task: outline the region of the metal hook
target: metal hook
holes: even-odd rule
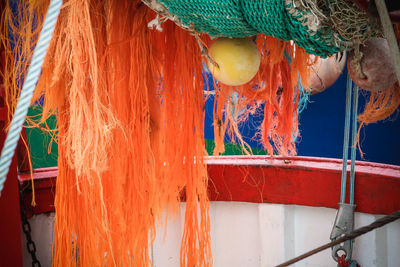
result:
[[[343,203],[339,203],[339,208],[336,216],[335,223],[332,230],[330,237],[332,241],[353,230],[354,228],[354,212],[356,205],[349,204]],[[338,252],[343,251],[346,256],[346,260],[351,260],[352,250],[352,240],[348,240],[350,241],[346,241],[342,244],[337,245],[332,247],[332,257],[338,262]]]

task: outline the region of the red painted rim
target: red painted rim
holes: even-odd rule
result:
[[[211,201],[236,201],[258,203],[272,203],[318,207],[337,208],[340,197],[340,192],[342,161],[338,159],[307,157],[280,157],[258,156],[226,156],[222,157],[210,157],[206,159],[209,177],[209,196]],[[356,161],[355,196],[356,211],[373,214],[389,214],[400,209],[400,166],[391,165],[368,162]],[[54,211],[54,200],[57,168],[36,169],[34,174],[37,206],[32,208],[32,213],[35,214]],[[30,174],[23,174],[18,177],[21,183],[30,183]],[[25,200],[29,205],[32,196],[27,193]],[[350,168],[350,162],[348,162],[348,171]]]

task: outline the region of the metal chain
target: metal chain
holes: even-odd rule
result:
[[[21,219],[21,223],[22,229],[25,235],[27,243],[26,242],[27,249],[31,256],[32,260],[32,267],[41,267],[41,265],[39,261],[36,256],[36,246],[33,240],[32,241],[31,231],[31,227],[26,215],[26,206],[24,200],[24,195],[22,185],[19,185],[20,206]]]

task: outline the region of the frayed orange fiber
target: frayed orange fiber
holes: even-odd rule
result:
[[[398,81],[391,88],[381,91],[371,93],[368,98],[363,113],[358,116],[358,119],[361,124],[360,128],[364,125],[386,119],[396,111],[400,104],[400,86]],[[400,25],[396,24],[394,28],[397,41],[400,43]]]
[[[312,61],[310,55],[303,49],[290,42],[286,42],[275,38],[263,35],[257,35],[257,45],[261,52],[261,61],[260,68],[257,75],[248,84],[234,88],[220,84],[216,88],[216,100],[214,108],[214,127],[215,143],[214,156],[224,152],[223,143],[223,138],[227,132],[233,141],[238,141],[241,145],[244,151],[250,153],[251,149],[247,146],[240,134],[237,124],[241,122],[241,117],[237,118],[231,115],[231,103],[228,101],[233,91],[239,93],[239,100],[235,107],[235,111],[242,109],[246,109],[249,111],[243,114],[245,116],[264,104],[264,120],[261,126],[260,133],[263,145],[267,150],[270,155],[277,153],[283,155],[294,155],[296,151],[294,140],[298,132],[297,117],[297,104],[299,95],[297,84],[300,78],[304,87],[308,85],[310,65],[312,65]]]
[[[201,55],[196,40],[188,33],[175,26],[172,22],[164,22],[162,33],[148,29],[147,24],[156,14],[138,0],[132,1],[109,0],[103,1],[72,0],[64,2],[36,91],[35,100],[45,94],[43,119],[52,114],[58,114],[58,139],[59,149],[57,187],[55,202],[56,211],[53,254],[53,266],[151,266],[150,247],[155,237],[156,226],[163,221],[163,211],[168,210],[171,217],[178,211],[182,195],[186,200],[185,222],[181,250],[181,266],[212,266],[211,256],[207,170],[204,163],[203,108],[204,104]],[[6,34],[3,38],[9,53],[7,70],[10,74],[6,88],[10,94],[8,98],[11,109],[14,105],[19,89],[16,77],[26,70],[25,59],[29,58],[35,39],[32,33],[38,33],[49,1],[27,1],[20,1],[19,11],[23,18],[12,31],[21,45],[24,56],[17,60],[17,51],[12,49]],[[12,13],[9,6],[3,14],[3,25],[9,24]],[[15,70],[16,63],[22,66]]]
[[[363,154],[361,147],[360,140],[359,140],[361,129],[366,125],[380,121],[388,118],[399,109],[400,103],[400,86],[398,80],[392,87],[385,90],[380,91],[376,92],[371,92],[367,98],[366,103],[364,109],[362,113],[358,115],[358,119],[359,125],[357,136],[357,143],[362,158]],[[398,43],[400,43],[400,25],[396,24],[395,23],[394,27],[396,38]]]
[[[361,124],[360,126],[366,125],[370,123],[374,123],[378,121],[386,119],[396,111],[400,104],[400,87],[397,82],[393,87],[383,91],[379,92],[371,92],[368,100],[364,108],[364,111],[358,116],[358,120]]]
[[[371,92],[366,102],[364,109],[362,113],[358,115],[359,129],[358,127],[357,139],[358,147],[362,158],[363,154],[359,138],[360,138],[361,129],[366,125],[380,121],[388,118],[397,111],[400,104],[400,87],[397,81],[393,87],[382,91],[376,92]]]
[[[44,122],[52,114],[58,115],[58,133],[55,138],[59,146],[57,188],[55,203],[56,210],[53,255],[53,266],[151,266],[150,247],[156,237],[156,226],[164,221],[164,213],[173,218],[179,210],[181,198],[186,200],[185,220],[180,255],[181,266],[211,266],[210,223],[207,190],[208,179],[204,156],[204,92],[201,51],[195,38],[169,21],[162,23],[163,32],[148,29],[147,23],[157,15],[138,0],[128,1],[66,0],[63,5],[35,93],[33,102],[45,96],[41,120],[27,119],[32,127]],[[252,149],[243,141],[238,125],[249,114],[264,106],[264,119],[259,134],[268,153],[295,154],[294,138],[297,133],[297,111],[298,91],[297,82],[300,76],[305,86],[308,79],[309,55],[292,43],[259,34],[256,41],[261,53],[260,71],[250,83],[234,88],[221,85],[216,86],[216,96],[214,108],[215,154],[223,153],[225,133],[230,134],[250,154]],[[22,81],[49,2],[23,0],[18,3],[18,20],[14,17],[11,7],[7,6],[2,15],[2,25],[5,34],[1,38],[7,50],[5,85],[9,110],[14,110]],[[231,101],[232,91],[240,96],[236,104]],[[238,115],[239,109],[247,109],[244,114]]]

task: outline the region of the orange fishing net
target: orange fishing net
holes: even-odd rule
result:
[[[360,127],[367,124],[376,122],[387,118],[395,112],[400,104],[400,88],[397,82],[393,87],[383,91],[379,92],[371,92],[371,93],[364,109],[363,113],[359,115],[358,119],[360,123]]]
[[[45,96],[41,123],[52,114],[58,115],[58,131],[57,138],[59,146],[57,189],[55,204],[56,211],[53,256],[53,266],[151,266],[149,247],[155,239],[155,229],[164,219],[163,214],[167,209],[169,217],[176,215],[182,197],[186,202],[185,219],[180,261],[182,266],[211,266],[211,256],[209,210],[203,129],[204,117],[203,75],[201,54],[195,38],[169,21],[162,24],[163,32],[148,29],[147,23],[156,15],[138,0],[124,1],[71,0],[64,2],[35,94],[35,100]],[[214,114],[216,154],[223,152],[224,133],[229,132],[245,147],[237,125],[250,112],[255,112],[263,103],[265,115],[260,134],[268,153],[295,154],[293,139],[297,132],[297,82],[300,74],[305,87],[307,84],[309,58],[305,51],[291,43],[264,36],[257,36],[257,43],[263,55],[259,73],[248,85],[234,88],[222,85],[217,87]],[[15,105],[21,84],[49,2],[24,0],[19,3],[17,14],[8,5],[2,14],[3,42],[8,51],[5,78],[8,104],[11,111]],[[238,119],[231,112],[231,104],[228,98],[234,89],[242,96],[235,105],[237,110],[245,108],[247,112]]]
[[[261,141],[263,145],[267,150],[270,155],[275,153],[283,155],[294,155],[296,151],[294,140],[298,132],[297,115],[297,103],[299,98],[298,87],[298,82],[300,78],[304,88],[308,88],[308,84],[310,75],[309,67],[316,62],[311,57],[303,48],[298,47],[291,42],[287,42],[265,35],[259,35],[257,38],[257,45],[261,52],[261,64],[258,73],[254,79],[245,85],[234,88],[221,84],[216,91],[216,99],[214,111],[214,133],[216,145],[214,150],[214,154],[219,154],[224,152],[223,141],[226,131],[232,136],[232,140],[237,140],[242,145],[244,149],[251,150],[244,142],[239,132],[238,125],[248,115],[256,110],[263,104],[264,118],[260,131]],[[233,104],[229,102],[229,98],[233,91],[238,92],[241,97],[234,107],[235,114],[231,112]],[[248,111],[237,119],[237,112],[244,109]]]

